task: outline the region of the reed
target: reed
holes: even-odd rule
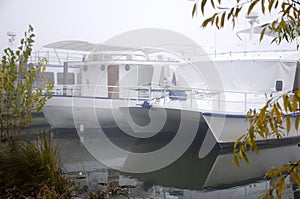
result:
[[[18,141],[7,145],[7,147],[2,148],[0,152],[0,195],[5,197],[16,198],[22,197],[45,198],[70,198],[72,189],[71,181],[69,177],[63,174],[62,165],[60,160],[57,146],[53,147],[53,142],[51,138],[51,134],[49,132],[40,134],[39,139],[34,141]]]

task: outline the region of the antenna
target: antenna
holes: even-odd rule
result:
[[[7,36],[10,37],[8,41],[9,41],[10,44],[13,44],[15,40],[16,34],[15,32],[9,31],[8,33],[7,31]]]
[[[250,30],[250,40],[252,40],[252,37],[254,33],[254,25],[255,23],[259,23],[259,18],[258,20],[259,14],[258,12],[252,12],[248,15],[246,15],[246,19],[248,19],[251,27]]]

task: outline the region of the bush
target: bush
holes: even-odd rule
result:
[[[70,198],[71,192],[71,182],[70,178],[63,174],[62,168],[58,152],[57,147],[53,147],[50,133],[48,132],[40,135],[38,140],[34,141],[20,141],[8,143],[6,147],[3,147],[0,152],[0,195],[6,198],[20,198],[24,197],[43,198]]]

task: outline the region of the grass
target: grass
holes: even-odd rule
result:
[[[3,142],[0,151],[0,198],[43,198],[47,199],[58,198],[71,198],[72,187],[70,178],[63,174],[62,168],[57,147],[53,147],[53,145],[50,133],[42,133],[37,141],[16,141],[8,143],[3,147]]]

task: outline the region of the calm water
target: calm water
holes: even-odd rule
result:
[[[242,164],[240,168],[232,163],[233,154],[216,146],[203,157],[199,158],[199,147],[197,141],[178,159],[168,166],[156,171],[137,174],[124,172],[109,168],[94,158],[83,145],[75,130],[54,130],[53,135],[55,142],[59,144],[62,159],[65,168],[68,173],[77,179],[81,186],[85,188],[85,192],[94,191],[98,189],[104,184],[111,181],[118,182],[119,185],[129,187],[129,198],[168,198],[172,199],[181,198],[220,198],[224,199],[231,198],[257,198],[267,190],[272,182],[263,179],[264,173],[272,166],[279,166],[287,162],[300,159],[300,148],[295,144],[284,146],[262,149],[259,152],[259,156],[253,153],[249,153],[250,165]],[[115,133],[110,138],[113,143],[124,148],[135,145],[130,149],[145,151],[152,143],[133,140]],[[42,119],[35,118],[35,126],[25,135],[34,136],[38,132],[49,128]],[[289,193],[285,192],[283,198],[300,198],[298,188],[287,178],[287,182],[289,189]],[[125,164],[134,164],[130,161],[130,157],[122,158],[112,153],[106,157],[121,167]],[[154,147],[158,147],[169,142],[169,137],[159,137]]]

